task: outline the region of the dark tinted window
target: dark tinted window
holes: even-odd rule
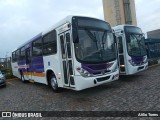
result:
[[[93,27],[99,29],[97,28],[101,29],[105,29],[106,31],[106,29],[110,31],[111,31],[111,27],[110,26],[107,22],[100,20],[92,18],[82,17],[74,17],[72,22],[77,22],[78,24],[78,26],[84,27],[82,26],[89,27]]]
[[[140,28],[132,26],[126,26],[125,28],[125,32],[133,33],[142,34],[142,32]]]
[[[43,49],[42,44],[42,39],[40,38],[36,40],[33,42],[33,51],[32,55],[35,56],[41,56],[42,54],[42,47]]]
[[[16,52],[13,52],[12,55],[12,62],[15,62],[16,60]]]
[[[16,61],[19,60],[20,56],[20,50],[19,48],[16,52],[16,56],[15,59]]]
[[[25,59],[25,47],[22,47],[20,51],[20,58],[21,60]]]
[[[52,31],[43,37],[43,55],[46,55],[53,54],[57,53],[57,40],[56,31],[54,30]]]

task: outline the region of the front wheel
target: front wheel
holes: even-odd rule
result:
[[[50,85],[53,91],[55,92],[59,92],[59,88],[58,85],[57,80],[54,74],[53,73],[50,77]]]

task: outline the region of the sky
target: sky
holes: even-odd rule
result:
[[[39,33],[46,30],[46,29],[55,24],[62,19],[69,15],[80,15],[98,18],[104,20],[103,9],[102,0],[48,0],[0,0],[0,58],[7,57],[5,56],[10,56],[10,53],[19,46]],[[135,0],[136,10],[137,21],[138,25],[136,25],[143,29],[142,30],[145,34],[148,30],[149,31],[157,29],[160,29],[160,0]]]

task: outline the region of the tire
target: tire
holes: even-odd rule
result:
[[[60,88],[58,86],[57,80],[54,74],[51,74],[50,79],[49,78],[50,85],[53,91],[55,92],[59,92]]]

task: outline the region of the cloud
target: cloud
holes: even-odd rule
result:
[[[143,32],[146,33],[147,31],[156,30],[154,29],[159,29],[160,27],[160,21],[159,23],[160,17],[160,8],[159,3],[160,5],[160,0],[149,1],[149,0],[147,2],[144,0],[135,0],[136,6],[136,10],[137,18],[138,26],[142,28]]]
[[[37,34],[45,30],[59,21],[68,15],[78,15],[94,17],[102,19],[104,19],[103,12],[102,0],[78,0],[80,1],[74,0],[0,0],[0,16],[1,14],[0,23],[0,43],[1,41],[0,48],[0,57],[5,57],[6,53],[11,51],[18,46],[22,44],[26,41],[33,37]],[[151,30],[160,28],[160,22],[159,24],[160,14],[160,9],[159,4],[160,6],[160,0],[153,0],[155,1],[147,0],[135,0],[137,16],[138,26],[142,28],[143,32],[146,32]]]
[[[102,6],[102,2],[98,0],[94,0],[90,1],[82,0],[79,1],[73,0],[25,0],[0,0],[0,13],[1,17],[0,22],[0,30],[2,30],[0,33],[0,42],[4,44],[0,44],[0,57],[1,57],[5,56],[6,52],[10,52],[11,51],[18,46],[33,37],[40,32],[43,31],[59,21],[68,15],[79,15],[103,18]],[[3,46],[8,46],[6,47]]]

